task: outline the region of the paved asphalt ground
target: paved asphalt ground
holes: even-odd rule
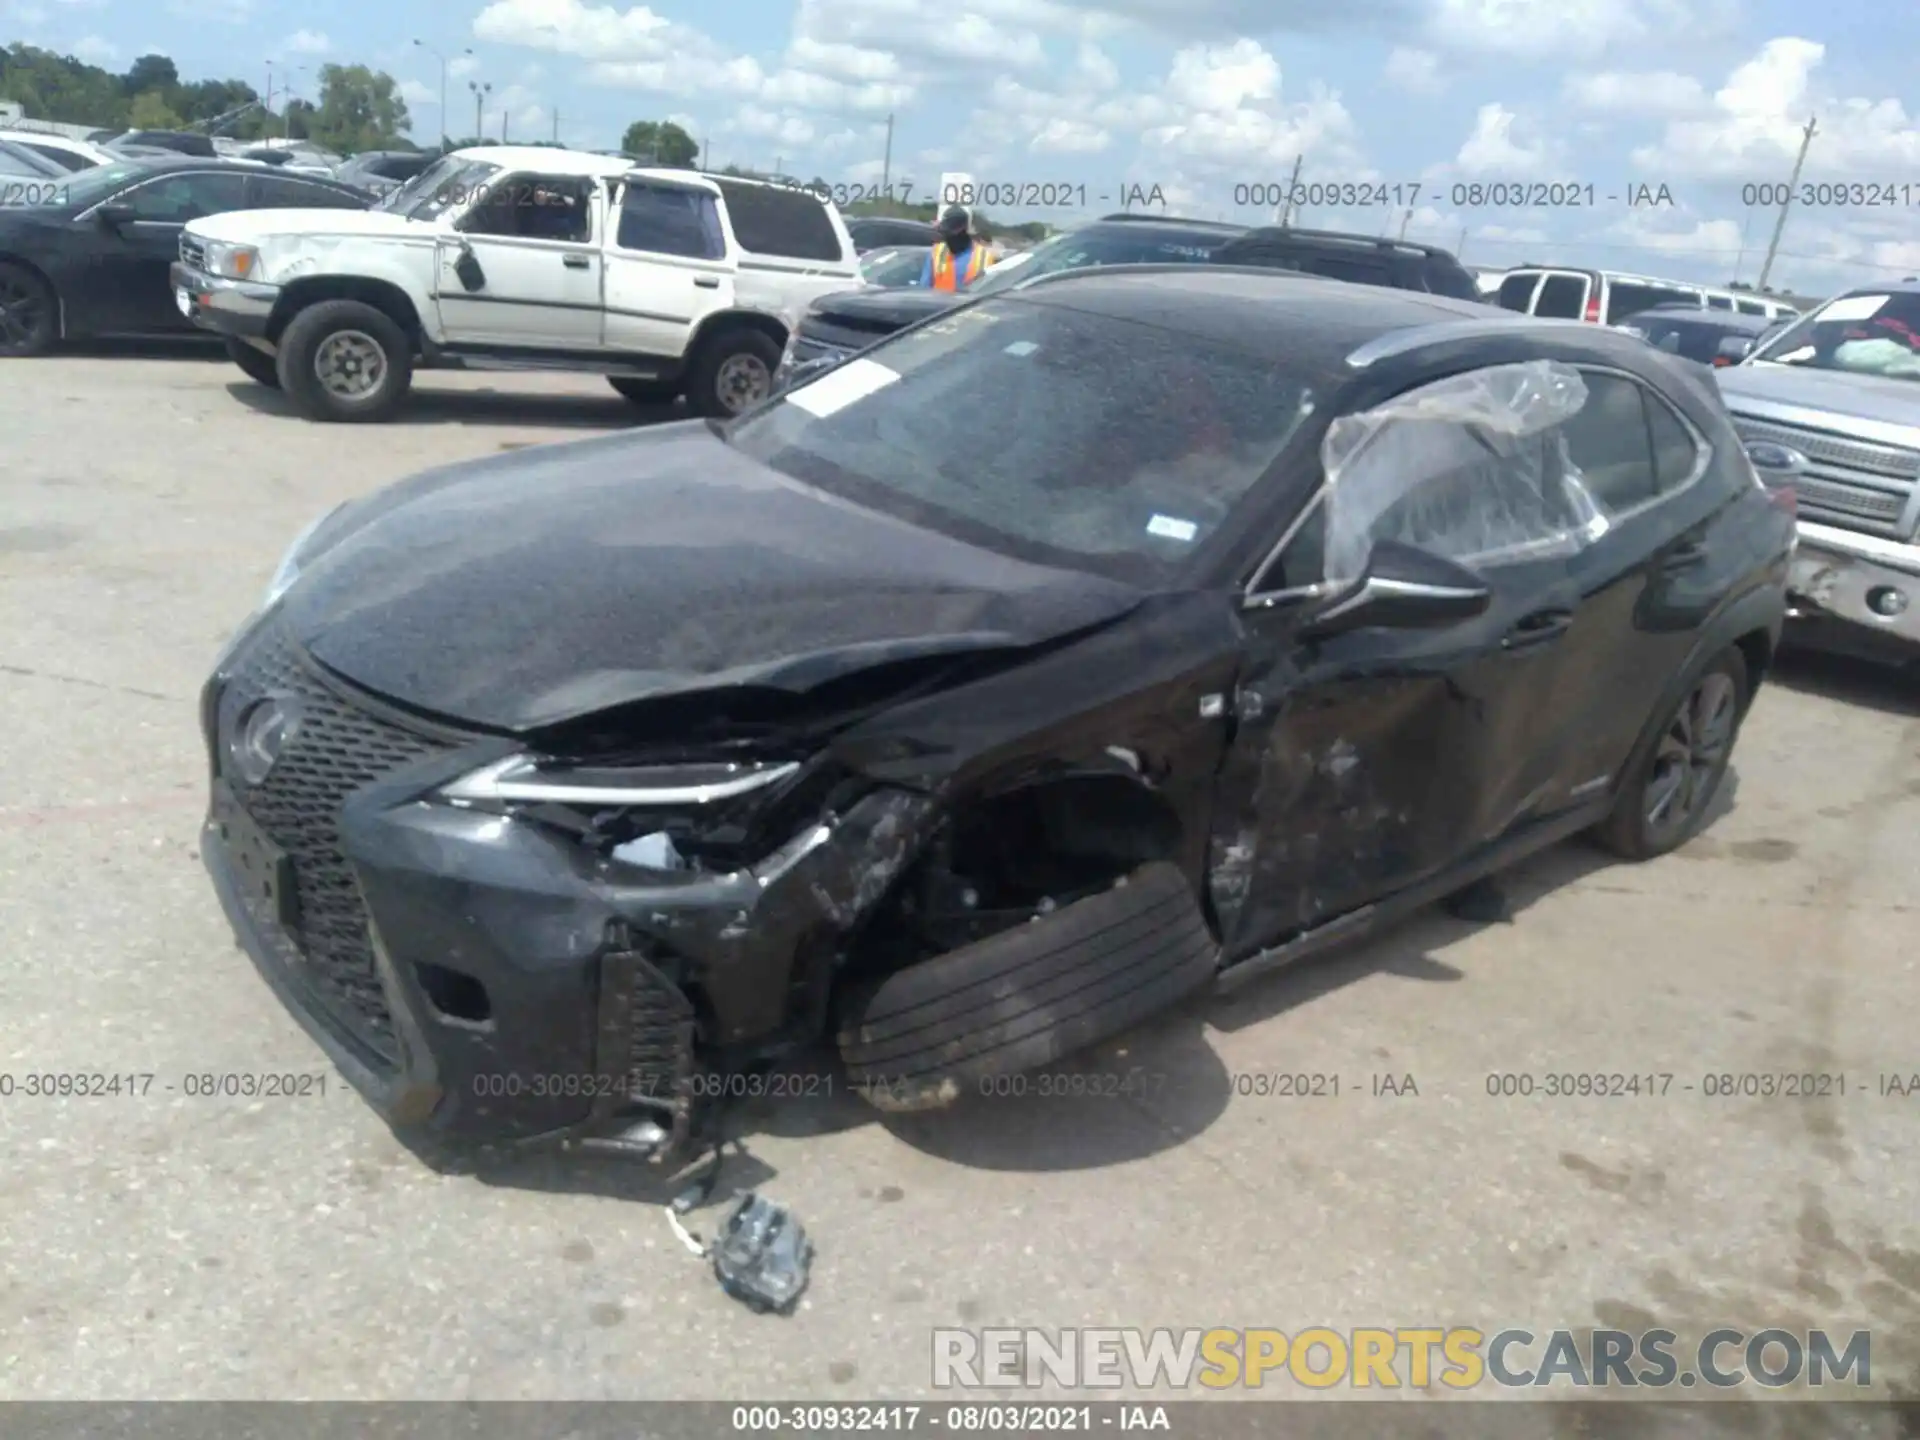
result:
[[[635,416],[596,379],[430,376],[404,422],[366,429],[304,423],[222,361],[150,350],[6,363],[0,390],[0,1072],[150,1072],[144,1098],[0,1099],[0,1396],[11,1398],[855,1398],[927,1392],[933,1326],[1602,1327],[1872,1329],[1875,1391],[1920,1391],[1920,1099],[1881,1096],[1879,1077],[1920,1072],[1920,691],[1863,666],[1813,660],[1787,666],[1751,714],[1725,814],[1685,853],[1636,869],[1569,845],[1518,874],[1516,920],[1480,928],[1435,913],[1352,955],[1193,1005],[1081,1067],[1132,1066],[1164,1079],[1132,1098],[976,1100],[947,1115],[896,1124],[844,1095],[746,1111],[746,1153],[727,1174],[795,1207],[820,1247],[810,1299],[792,1318],[755,1317],[726,1297],[672,1236],[643,1167],[533,1162],[485,1175],[441,1175],[416,1160],[337,1079],[322,1100],[186,1099],[189,1073],[326,1071],[326,1063],[235,950],[195,853],[205,771],[193,700],[212,655],[253,603],[289,537],[320,510],[429,465],[626,426]],[[1673,1075],[1666,1095],[1602,1099],[1490,1098],[1488,1075],[1552,1071]],[[1706,1074],[1844,1073],[1845,1097],[1707,1099]],[[1339,1098],[1263,1099],[1255,1077],[1278,1072],[1338,1075]],[[1418,1094],[1374,1096],[1374,1075],[1411,1076]]]

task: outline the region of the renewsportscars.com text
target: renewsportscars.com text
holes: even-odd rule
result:
[[[1469,1327],[1357,1328],[1345,1331],[1315,1327],[1289,1334],[1276,1329],[934,1329],[932,1385],[939,1390],[1012,1389],[1024,1387],[1222,1389],[1293,1385],[1314,1389],[1541,1388],[1846,1387],[1863,1391],[1871,1385],[1871,1332],[1717,1329],[1689,1345],[1673,1331],[1476,1329]]]

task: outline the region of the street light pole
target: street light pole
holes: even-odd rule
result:
[[[476,140],[484,141],[483,124],[483,112],[484,102],[492,87],[490,81],[484,84],[469,80],[469,88],[474,94],[476,109]]]
[[[439,126],[442,131],[442,145],[451,140],[447,103],[448,57],[435,48],[427,45],[421,39],[415,38],[412,43],[437,59],[440,67],[440,113]],[[471,56],[471,47],[460,50],[461,56]]]

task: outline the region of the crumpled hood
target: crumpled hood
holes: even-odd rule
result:
[[[1743,396],[1759,401],[1821,409],[1886,424],[1920,427],[1920,382],[1762,362],[1721,368],[1715,372],[1729,408],[1738,414]]]
[[[309,237],[406,235],[427,239],[437,234],[434,225],[388,212],[332,208],[287,208],[232,211],[209,216],[191,222],[186,228],[190,235],[233,243],[251,244],[280,237]]]
[[[1138,590],[1093,576],[1020,562],[860,508],[788,480],[728,447],[703,422],[691,421],[577,443],[553,445],[428,472],[348,507],[313,534],[300,578],[280,603],[291,633],[323,663],[355,683],[408,706],[483,728],[519,732],[581,717],[620,703],[729,684],[799,692],[876,664],[919,656],[1027,646],[1121,617],[1144,598]]]

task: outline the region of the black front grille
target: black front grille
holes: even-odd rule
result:
[[[296,697],[301,718],[263,782],[251,788],[225,764],[218,745],[215,759],[242,806],[293,864],[298,913],[288,938],[299,952],[301,972],[337,1017],[348,1023],[369,1047],[392,1063],[398,1060],[393,1020],[377,975],[364,902],[339,838],[339,811],[348,796],[404,766],[452,748],[451,742],[406,728],[357,704],[341,685],[324,679],[271,620],[236,656],[218,707],[222,740],[254,703],[271,695]]]
[[[205,252],[205,243],[183,230],[179,238],[178,257],[183,264],[196,269],[204,268]]]

